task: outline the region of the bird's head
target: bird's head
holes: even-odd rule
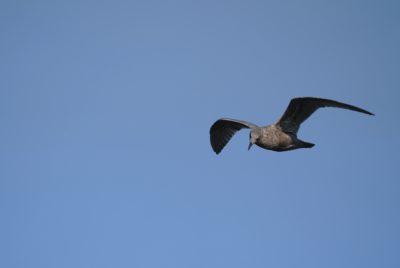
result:
[[[249,138],[249,143],[248,150],[250,150],[251,146],[252,148],[252,145],[257,143],[257,141],[261,135],[260,131],[258,129],[254,129],[250,131]]]

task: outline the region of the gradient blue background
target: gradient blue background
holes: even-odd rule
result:
[[[400,5],[398,1],[347,1],[1,1],[0,9],[0,266],[9,268],[100,267],[170,268],[225,267],[333,267],[400,267],[400,182],[399,171]],[[337,109],[321,109],[303,125],[298,136],[317,145],[313,149],[276,153],[254,147],[247,153],[248,131],[239,132],[220,155],[216,156],[209,145],[209,126],[220,117],[234,117],[263,125],[278,120],[292,97],[309,95],[330,98],[356,105],[376,113],[375,117]]]

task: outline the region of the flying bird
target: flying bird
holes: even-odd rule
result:
[[[264,149],[280,152],[303,148],[312,148],[315,144],[303,141],[297,138],[297,133],[301,124],[319,108],[328,107],[333,107],[351,110],[370,115],[374,114],[358,107],[333,100],[311,97],[298,97],[291,100],[286,110],[280,119],[275,123],[267,126],[261,127],[249,122],[240,120],[226,118],[222,118],[216,121],[210,128],[210,139],[211,145],[215,153],[219,154],[235,133],[244,128],[250,129],[249,142],[248,151],[254,143]]]

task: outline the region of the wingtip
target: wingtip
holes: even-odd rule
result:
[[[218,150],[218,148],[216,148],[212,143],[211,145],[212,149],[215,154],[217,155],[223,150]]]
[[[370,112],[366,110],[363,110],[364,113],[372,116],[375,116],[375,114]]]

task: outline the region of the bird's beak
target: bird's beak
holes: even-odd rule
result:
[[[252,147],[253,143],[250,142],[248,148],[249,151],[251,147]]]

